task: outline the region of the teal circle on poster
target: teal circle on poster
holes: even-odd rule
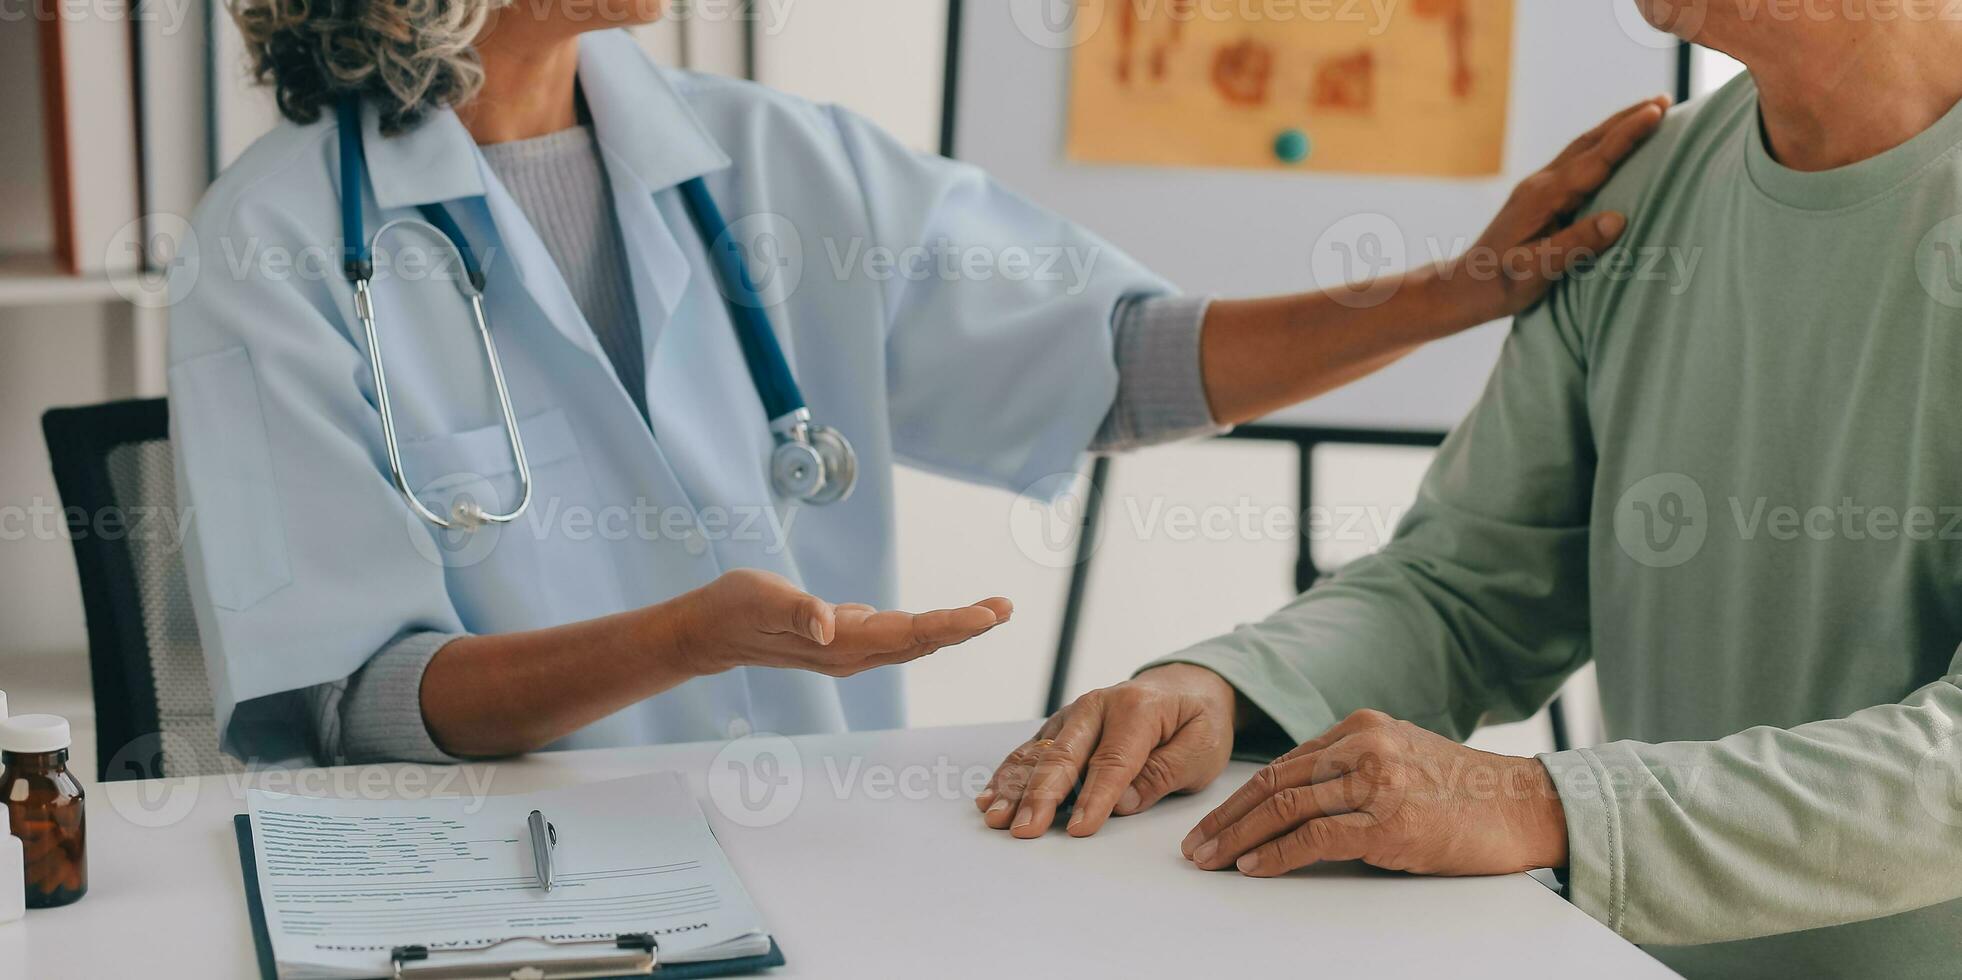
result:
[[[1276,137],[1273,148],[1275,155],[1281,162],[1289,164],[1300,164],[1308,158],[1312,151],[1312,144],[1306,133],[1299,128],[1284,130]]]

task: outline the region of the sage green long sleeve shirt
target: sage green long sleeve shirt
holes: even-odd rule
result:
[[[1962,108],[1900,148],[1843,170],[1805,174],[1779,166],[1765,148],[1749,78],[1673,114],[1595,202],[1633,216],[1618,251],[1517,322],[1484,398],[1444,447],[1393,542],[1266,620],[1172,657],[1218,671],[1299,741],[1359,707],[1375,707],[1454,737],[1533,713],[1585,661],[1596,660],[1610,745],[1546,755],[1569,823],[1571,901],[1691,977],[1962,976],[1962,570]]]

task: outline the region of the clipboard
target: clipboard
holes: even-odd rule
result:
[[[558,962],[536,975],[543,980],[628,980],[633,977],[652,977],[656,980],[700,980],[751,974],[786,964],[785,956],[773,937],[767,954],[713,961],[669,964],[658,962],[657,950],[640,948],[639,942],[644,939],[651,948],[654,941],[642,936],[623,936],[617,944],[601,946],[595,955],[596,962],[616,963],[639,957],[643,962],[639,968],[582,969],[577,961]],[[275,957],[259,889],[249,814],[236,814],[233,820],[244,884],[245,896],[261,980],[278,980]],[[513,975],[514,964],[483,964],[497,969],[479,973],[470,971],[477,964],[439,963],[404,968],[404,960],[397,958],[398,973],[405,978],[421,975],[456,980],[475,978],[495,980]]]

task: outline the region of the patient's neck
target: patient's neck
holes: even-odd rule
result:
[[[1946,19],[1898,18],[1891,23],[1839,22],[1828,25],[1794,23],[1787,36],[1757,38],[1735,45],[1713,44],[1732,52],[1749,67],[1758,86],[1767,142],[1775,158],[1792,169],[1817,172],[1856,163],[1901,145],[1933,125],[1962,100],[1962,24]]]

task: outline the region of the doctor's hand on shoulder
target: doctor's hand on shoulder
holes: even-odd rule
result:
[[[1447,267],[1451,275],[1462,277],[1491,304],[1488,308],[1494,318],[1517,315],[1539,302],[1560,278],[1597,258],[1617,242],[1627,226],[1627,216],[1609,211],[1575,221],[1575,217],[1614,174],[1617,166],[1657,128],[1673,100],[1660,95],[1624,109],[1573,141],[1546,167],[1521,182],[1475,245]]]
[[[1544,298],[1557,282],[1589,264],[1618,242],[1628,226],[1627,216],[1613,211],[1581,216],[1588,203],[1626,158],[1658,127],[1671,100],[1662,95],[1629,106],[1575,140],[1546,167],[1521,182],[1477,241],[1454,259],[1316,292],[1254,299],[1215,300],[1209,308],[1202,342],[1205,385],[1214,420],[1229,425],[1251,422],[1371,374],[1428,343],[1527,310]]]

